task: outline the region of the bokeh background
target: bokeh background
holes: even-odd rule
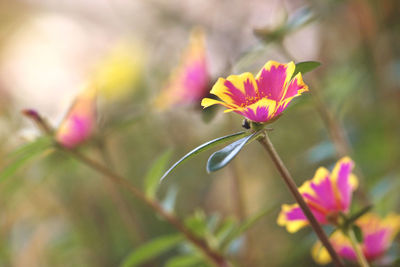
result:
[[[212,78],[249,71],[255,73],[270,59],[283,62],[315,60],[323,65],[303,78],[313,92],[297,99],[279,120],[272,124],[271,138],[298,184],[312,177],[317,167],[322,165],[331,168],[339,157],[348,154],[354,159],[361,186],[355,198],[355,210],[372,201],[376,212],[384,215],[390,211],[399,212],[400,163],[400,2],[396,0],[316,0],[180,1],[69,0],[65,1],[37,0],[1,0],[0,8],[0,163],[3,169],[0,185],[0,266],[119,266],[133,252],[142,245],[161,236],[175,234],[175,230],[139,201],[95,172],[63,154],[49,150],[34,156],[12,152],[38,137],[40,133],[30,121],[22,116],[20,109],[33,108],[41,113],[51,125],[57,128],[77,93],[92,80],[101,81],[102,88],[98,98],[98,127],[94,139],[82,148],[84,153],[105,163],[126,177],[138,187],[143,188],[144,179],[158,157],[165,157],[168,166],[195,147],[209,140],[241,130],[241,117],[236,114],[225,114],[219,109],[212,118],[206,116],[199,105],[177,105],[159,111],[153,101],[165,88],[171,73],[178,66],[193,27],[201,27],[205,33],[206,51],[209,73]],[[244,149],[228,167],[212,174],[206,174],[205,165],[210,152],[206,152],[180,166],[160,185],[157,195],[160,202],[217,247],[226,229],[234,228],[247,219],[262,215],[247,231],[227,247],[226,255],[239,266],[315,266],[309,251],[316,238],[309,228],[293,235],[277,225],[276,220],[282,203],[293,203],[292,199],[267,155],[255,142]],[[206,266],[200,255],[189,246],[180,244],[138,266]],[[395,244],[390,253],[395,256],[397,252]]]

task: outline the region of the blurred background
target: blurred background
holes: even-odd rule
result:
[[[371,201],[377,213],[399,212],[400,164],[400,2],[396,0],[325,0],[177,1],[72,0],[64,1],[38,0],[2,0],[0,6],[0,161],[2,168],[0,186],[0,266],[120,266],[144,244],[163,236],[175,236],[177,232],[145,205],[89,168],[63,154],[52,151],[37,153],[38,148],[19,149],[40,137],[40,131],[19,112],[26,108],[36,109],[55,128],[59,125],[77,94],[89,83],[99,84],[98,109],[98,125],[95,137],[81,148],[85,154],[104,163],[145,191],[145,179],[156,163],[165,169],[193,148],[209,140],[241,130],[242,118],[236,114],[201,110],[199,102],[172,101],[170,105],[159,107],[156,103],[160,96],[174,99],[178,94],[170,88],[177,83],[185,65],[193,29],[202,29],[207,79],[210,85],[216,78],[248,71],[255,73],[270,59],[282,62],[317,60],[323,65],[303,78],[313,92],[297,99],[279,120],[272,125],[271,139],[298,184],[312,177],[318,165],[331,168],[340,156],[349,155],[354,159],[361,185],[355,197],[355,209]],[[293,203],[292,199],[263,149],[252,142],[228,167],[208,175],[205,166],[210,152],[206,152],[178,167],[159,187],[156,196],[160,203],[208,241],[211,247],[221,251],[238,266],[315,266],[309,251],[316,238],[309,228],[292,235],[277,225],[276,220],[282,203]],[[175,242],[173,247],[157,254],[154,247],[140,252],[145,259],[136,266],[208,266],[199,252],[184,242]],[[228,240],[231,232],[250,219],[255,219],[247,231]],[[396,244],[389,253],[397,255]],[[206,85],[203,96],[211,89]]]

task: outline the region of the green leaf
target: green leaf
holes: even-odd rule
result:
[[[33,141],[25,144],[14,150],[13,152],[9,153],[9,157],[10,159],[26,155],[38,150],[43,150],[49,147],[53,144],[52,138],[48,137],[39,137]]]
[[[152,240],[137,248],[131,253],[128,255],[121,265],[121,267],[128,267],[139,266],[143,263],[162,254],[163,253],[174,248],[181,242],[184,240],[183,236],[179,234],[174,234],[170,235],[162,236]]]
[[[165,267],[182,267],[199,266],[199,264],[203,262],[203,261],[199,256],[195,255],[185,255],[181,256],[178,256],[171,259],[167,261]],[[201,266],[205,266],[203,265],[202,265]]]
[[[353,231],[355,236],[358,243],[362,243],[363,241],[363,235],[362,231],[360,227],[356,225],[353,225],[352,228]]]
[[[213,172],[218,170],[226,166],[241,150],[250,140],[257,136],[262,132],[260,131],[256,132],[255,132],[250,135],[240,139],[232,143],[220,150],[212,154],[209,158],[207,164],[207,172]]]
[[[171,168],[166,171],[162,177],[161,176],[160,182],[174,169],[186,160],[202,152],[212,148],[220,144],[230,141],[238,139],[249,134],[249,132],[243,131],[237,133],[221,137],[205,143],[199,146],[188,153],[175,163]]]
[[[43,137],[36,140],[27,144],[22,146],[10,154],[9,158],[9,162],[6,166],[1,169],[0,174],[0,182],[4,181],[4,180],[13,175],[23,166],[30,160],[44,152],[46,149],[50,148],[53,143],[51,138],[47,138]]]
[[[156,159],[147,173],[144,180],[144,186],[146,195],[150,198],[154,199],[159,185],[159,179],[165,170],[166,168],[172,153],[172,150],[167,150],[160,156]]]
[[[305,62],[300,62],[296,64],[296,67],[294,72],[292,76],[292,78],[297,74],[300,72],[302,74],[304,74],[311,71],[315,69],[321,65],[321,63],[316,61],[303,61]]]

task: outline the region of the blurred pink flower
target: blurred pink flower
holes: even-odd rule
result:
[[[363,234],[363,241],[360,245],[365,257],[368,261],[372,261],[382,257],[389,248],[394,238],[400,229],[400,215],[394,214],[390,214],[383,219],[372,213],[367,213],[359,219],[356,223],[361,229]],[[341,257],[353,261],[357,261],[356,255],[348,238],[341,231],[337,231],[331,236],[330,240],[334,248]],[[326,250],[322,247],[319,242],[313,246],[312,254],[317,263],[326,264],[330,262],[331,260]]]
[[[59,127],[56,132],[56,139],[58,143],[65,147],[70,149],[74,148],[82,143],[88,139],[93,133],[95,127],[96,117],[96,89],[93,87],[88,87],[77,97],[75,101],[72,105],[66,116]]]
[[[162,110],[177,105],[197,104],[202,98],[208,94],[210,78],[207,65],[204,32],[199,28],[197,28],[192,31],[189,45],[182,57],[182,61],[178,68],[173,72],[167,85],[156,99],[155,103],[158,108]]]
[[[226,79],[220,77],[210,92],[215,95],[221,100],[203,98],[201,105],[205,108],[217,104],[223,105],[228,108],[225,112],[229,112],[233,111],[255,122],[264,123],[277,118],[287,107],[293,98],[308,90],[308,86],[303,82],[301,72],[292,78],[295,68],[295,64],[291,62],[284,64],[269,60],[256,76],[248,72],[238,75],[229,75]]]
[[[318,222],[322,224],[327,224],[333,222],[337,219],[340,212],[347,213],[351,204],[352,194],[358,185],[357,178],[351,172],[354,165],[353,161],[349,157],[345,157],[339,160],[331,173],[325,167],[320,167],[316,172],[313,179],[305,182],[299,189],[299,190]],[[308,221],[300,208],[297,204],[288,205],[284,204],[278,218],[277,223],[282,226],[286,226],[287,230],[292,233],[297,231],[304,226],[308,225]]]

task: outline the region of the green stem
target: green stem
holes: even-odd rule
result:
[[[354,250],[358,261],[361,267],[369,267],[368,261],[366,259],[358,242],[353,229],[352,230],[351,226],[347,232],[347,236],[349,237],[349,240]]]
[[[317,235],[321,242],[325,247],[330,255],[333,262],[337,267],[343,267],[344,265],[334,249],[325,233],[308,206],[299,192],[295,183],[291,175],[278,154],[275,149],[269,138],[266,132],[265,135],[260,137],[258,140],[270,156],[275,166],[289,189],[298,204],[307,218],[311,226]]]

